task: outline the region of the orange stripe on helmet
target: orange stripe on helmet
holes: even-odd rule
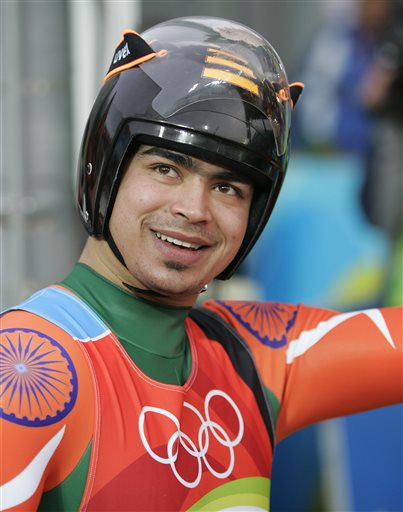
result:
[[[208,78],[216,79],[225,82],[238,86],[258,96],[259,94],[259,89],[257,85],[252,81],[248,79],[232,73],[218,69],[210,68],[205,68],[203,71],[202,76]]]
[[[251,70],[251,69],[243,65],[237,63],[231,60],[225,59],[220,57],[212,56],[207,56],[206,58],[206,62],[213,64],[221,65],[230,67],[237,70],[241,71],[249,76],[253,78],[256,78],[254,74]]]
[[[211,55],[211,53],[216,54],[223,57],[228,57],[232,59],[232,60],[236,60],[245,64],[249,63],[244,59],[240,57],[240,56],[233,53],[216,48],[209,48],[208,51]]]

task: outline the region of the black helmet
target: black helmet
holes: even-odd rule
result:
[[[217,278],[226,279],[231,276],[251,249],[261,233],[276,202],[286,171],[289,153],[290,116],[293,96],[295,101],[302,87],[290,88],[282,62],[270,44],[256,32],[238,23],[222,19],[207,17],[187,17],[164,22],[148,30],[140,36],[132,31],[126,31],[115,52],[111,66],[90,115],[83,138],[78,171],[77,198],[81,218],[89,235],[103,235],[110,241],[108,223],[126,158],[133,153],[132,148],[140,143],[170,148],[237,171],[251,179],[255,187],[246,234],[236,257]]]

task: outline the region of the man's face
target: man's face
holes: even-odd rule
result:
[[[141,146],[126,170],[120,185],[109,224],[111,233],[117,246],[121,252],[133,280],[132,285],[174,298],[184,298],[197,295],[202,287],[220,273],[234,258],[245,235],[253,192],[253,185],[241,181],[229,170],[180,153],[152,146]]]

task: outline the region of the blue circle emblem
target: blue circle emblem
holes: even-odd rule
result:
[[[0,345],[0,417],[17,424],[36,427],[50,425],[59,421],[69,413],[75,404],[78,389],[77,374],[72,361],[64,347],[51,337],[36,330],[20,328],[13,328],[0,331],[1,338]]]

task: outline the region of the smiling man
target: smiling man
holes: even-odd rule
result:
[[[62,282],[46,288],[2,316],[0,377],[1,393],[1,510],[129,511],[268,510],[273,450],[277,442],[302,427],[324,419],[396,403],[402,400],[401,371],[402,341],[401,308],[342,313],[298,305],[208,299],[201,308],[193,305],[210,280],[230,278],[251,250],[270,217],[285,176],[289,156],[291,111],[302,89],[301,84],[289,84],[282,63],[270,44],[255,32],[239,24],[216,18],[180,18],[154,27],[141,35],[127,30],[118,45],[84,133],[78,172],[77,205],[89,237],[79,262]]]

